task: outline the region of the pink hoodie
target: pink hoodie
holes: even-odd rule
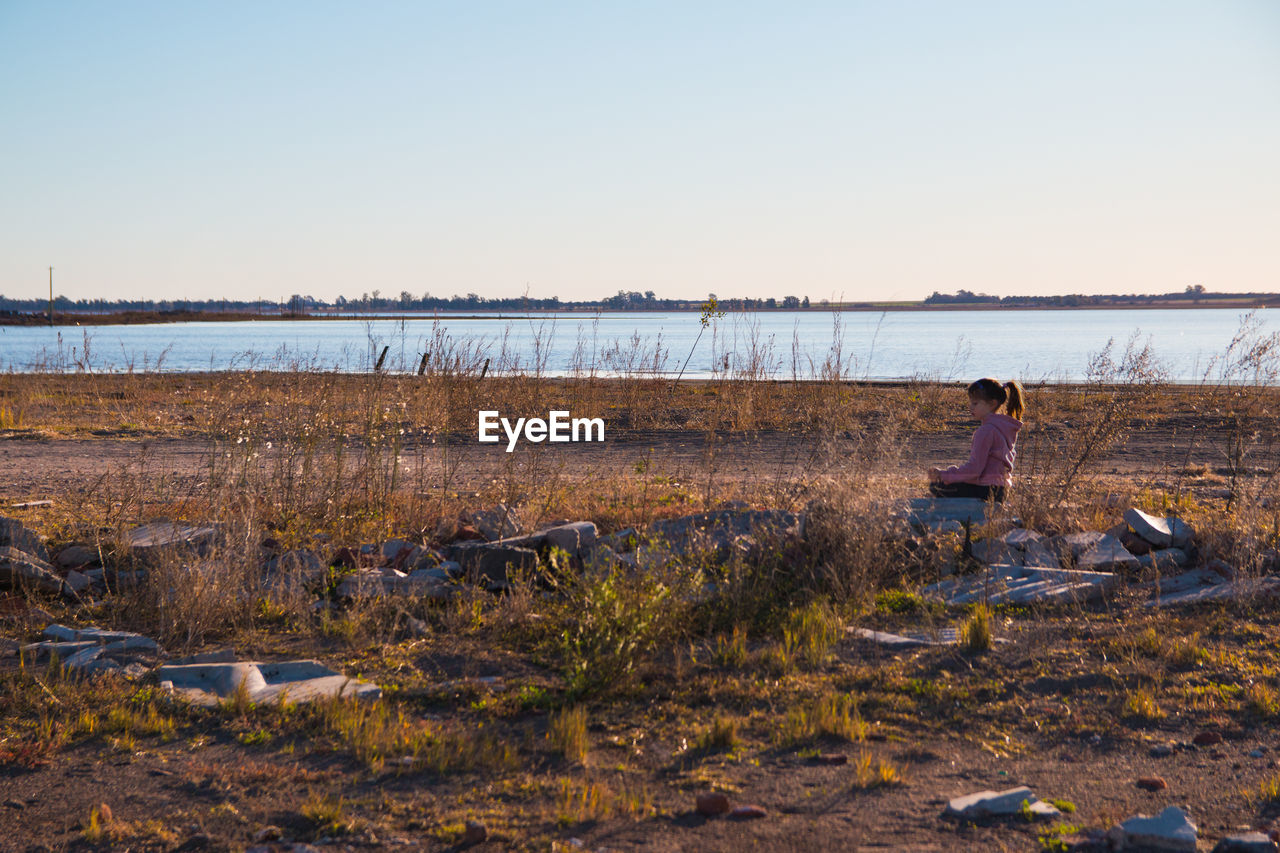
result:
[[[1018,433],[1022,426],[1022,422],[1007,415],[995,413],[986,417],[975,433],[969,459],[964,465],[947,467],[939,472],[943,483],[973,483],[979,485],[1012,486],[1011,473],[1016,456],[1015,445]]]

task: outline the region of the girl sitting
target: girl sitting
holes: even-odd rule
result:
[[[1016,456],[1015,445],[1025,407],[1023,389],[1016,380],[1001,384],[996,379],[984,378],[972,383],[968,388],[970,415],[982,423],[974,435],[969,460],[963,465],[929,469],[930,491],[935,497],[964,497],[1003,502],[1006,488],[1012,485],[1011,474]],[[998,413],[1003,406],[1008,414]]]

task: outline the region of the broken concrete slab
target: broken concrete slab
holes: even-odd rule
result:
[[[1101,539],[1076,557],[1074,564],[1076,568],[1089,571],[1131,572],[1140,567],[1137,558],[1127,551],[1119,540],[1105,534]]]
[[[646,531],[646,539],[655,545],[676,551],[706,550],[732,544],[734,540],[744,536],[801,536],[804,515],[781,510],[750,510],[728,509],[701,513],[670,519],[660,519],[650,524]]]
[[[1040,801],[1029,787],[1022,786],[999,792],[987,790],[951,799],[944,811],[944,816],[964,820],[978,820],[995,817],[1018,815],[1023,814],[1024,802],[1035,817],[1049,818],[1058,816],[1062,813],[1054,806]]]
[[[197,526],[162,519],[146,523],[129,531],[125,538],[126,544],[133,556],[141,561],[157,559],[162,555],[176,552],[183,555],[194,553],[203,556],[210,552],[218,536],[217,528],[209,526]]]
[[[0,517],[0,546],[7,546],[34,557],[44,563],[48,563],[49,556],[42,538],[37,534],[24,526],[22,522],[16,519],[5,517]]]
[[[1165,578],[1142,585],[1139,589],[1152,590],[1153,598],[1143,602],[1143,606],[1152,607],[1178,606],[1212,602],[1237,601],[1280,595],[1280,577],[1269,576],[1228,580],[1217,573],[1206,569],[1198,569],[1170,578]]]
[[[966,525],[971,527],[984,523],[987,519],[986,515],[988,504],[981,500],[970,498],[911,498],[892,512],[893,516],[904,520],[916,530],[928,530],[934,532],[945,532],[951,530],[963,530]]]
[[[574,557],[578,557],[595,546],[598,540],[598,533],[595,523],[588,521],[569,522],[541,529],[533,533],[501,539],[488,544],[495,546],[541,549],[545,547],[558,547]]]
[[[1169,572],[1184,566],[1190,562],[1189,554],[1181,549],[1173,548],[1154,550],[1138,558],[1139,568],[1153,570],[1159,573]]]
[[[976,560],[988,564],[1015,565],[1023,565],[1024,559],[1024,554],[1022,550],[1015,546],[999,540],[987,539],[973,544],[971,550],[972,555]]]
[[[147,637],[131,632],[107,631],[91,626],[84,628],[72,628],[52,623],[43,631],[44,641],[28,644],[22,647],[23,655],[34,662],[56,655],[65,668],[84,674],[90,674],[110,670],[127,670],[132,676],[143,659],[152,663],[164,654],[158,643]]]
[[[0,589],[27,589],[58,594],[70,594],[71,590],[60,576],[56,574],[51,566],[39,557],[11,546],[0,546]]]
[[[1108,833],[1109,837],[1119,842],[1120,849],[1134,848],[1183,853],[1195,853],[1197,847],[1198,831],[1196,826],[1182,810],[1175,806],[1170,806],[1156,816],[1137,815],[1112,828]]]
[[[1280,850],[1280,846],[1265,833],[1255,831],[1228,836],[1220,840],[1213,849],[1212,853],[1276,853]]]
[[[494,541],[515,536],[521,533],[524,528],[517,510],[504,504],[499,504],[489,509],[474,511],[466,515],[466,520],[480,532],[486,540]]]
[[[1124,520],[1135,533],[1156,548],[1187,547],[1193,538],[1193,530],[1179,518],[1171,516],[1164,518],[1148,514],[1136,508],[1131,508],[1124,513]]]
[[[1062,603],[1086,601],[1100,597],[1115,585],[1118,577],[1111,573],[1005,565],[993,565],[974,574],[952,577],[922,589],[922,596],[954,605],[982,602],[993,604]]]
[[[1042,539],[1030,541],[1024,546],[1022,564],[1028,567],[1061,569],[1061,563],[1059,559],[1044,543]]]
[[[1062,559],[1064,563],[1075,563],[1082,554],[1107,539],[1116,539],[1108,534],[1100,531],[1082,531],[1052,537],[1045,541],[1045,545]]]
[[[160,682],[171,682],[174,693],[197,705],[212,706],[242,690],[251,702],[262,704],[286,699],[291,702],[309,702],[317,699],[343,696],[364,699],[375,699],[382,695],[378,685],[352,679],[312,659],[268,663],[252,661],[221,663],[160,666],[155,672]]]
[[[946,628],[933,632],[913,632],[902,635],[851,626],[845,630],[856,638],[866,640],[893,649],[905,649],[929,646],[940,646],[955,645],[958,641],[958,631],[954,628]]]
[[[506,584],[513,580],[515,574],[534,572],[538,564],[538,555],[534,549],[519,547],[511,547],[494,543],[463,542],[449,547],[446,551],[446,555],[461,566],[464,577],[473,582],[485,582],[493,584]]]
[[[96,549],[81,545],[71,545],[59,551],[54,563],[60,569],[81,569],[87,566],[100,565],[101,561],[99,553]]]
[[[1011,546],[1020,550],[1024,550],[1029,544],[1036,542],[1040,542],[1046,537],[1034,530],[1023,528],[1013,528],[998,538],[999,540]]]

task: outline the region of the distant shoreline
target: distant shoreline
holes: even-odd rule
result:
[[[530,309],[526,311],[472,311],[457,313],[419,311],[398,314],[390,312],[321,312],[301,314],[264,314],[249,312],[191,311],[133,311],[93,314],[55,312],[51,325],[47,314],[9,313],[0,314],[0,326],[94,326],[159,324],[191,322],[301,321],[352,320],[381,321],[419,320],[436,318],[454,320],[505,320],[536,316],[585,315],[619,315],[653,313],[701,313],[699,307],[639,310],[564,307],[553,309]],[[987,303],[934,304],[912,303],[844,303],[795,308],[722,309],[730,313],[830,313],[835,311],[852,313],[947,312],[998,311],[1018,312],[1031,311],[1244,309],[1280,307],[1280,294],[1268,295],[1264,298],[1223,298],[1219,299],[1122,302],[1082,305],[1004,305]]]

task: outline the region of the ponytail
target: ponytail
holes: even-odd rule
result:
[[[1009,416],[1020,420],[1025,410],[1025,393],[1020,384],[1015,379],[1001,385],[997,380],[990,378],[983,378],[970,384],[967,389],[970,396],[995,403],[997,408],[1004,405]]]
[[[1007,399],[1005,404],[1008,415],[1020,421],[1025,411],[1025,395],[1022,386],[1015,379],[1005,383],[1003,387],[1007,394]]]

